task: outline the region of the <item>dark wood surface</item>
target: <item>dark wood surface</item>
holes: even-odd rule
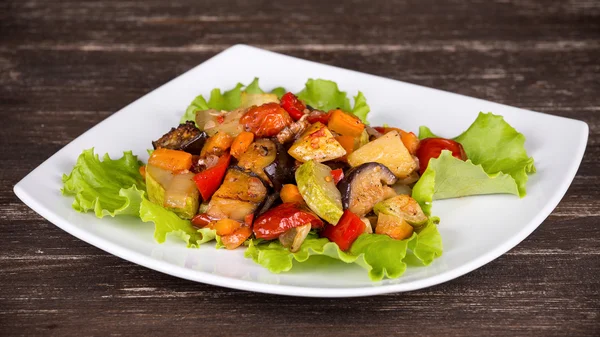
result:
[[[169,0],[80,2],[82,1],[0,1],[0,143],[0,335],[142,335],[199,334],[228,336],[260,333],[267,336],[306,335],[375,335],[452,336],[473,335],[600,336],[600,70],[600,2],[593,0],[547,1],[516,0],[478,1],[351,1],[335,3],[319,0],[287,1],[189,1]],[[61,231],[21,203],[11,191],[14,184],[61,147],[115,111],[236,42],[245,43],[299,57],[552,114],[584,120],[591,128],[586,154],[573,184],[554,212],[529,238],[500,258],[475,271],[450,282],[415,292],[351,299],[313,299],[265,295],[193,283],[143,268],[108,254]]]

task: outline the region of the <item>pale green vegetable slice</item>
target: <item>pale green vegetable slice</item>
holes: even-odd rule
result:
[[[300,166],[296,171],[295,175],[298,188],[300,193],[310,209],[327,222],[336,225],[343,213],[341,198],[341,194],[337,188],[331,176],[331,170],[327,165],[321,164],[311,160]]]

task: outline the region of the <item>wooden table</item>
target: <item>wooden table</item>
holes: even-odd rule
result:
[[[600,44],[600,2],[589,0],[555,1],[375,1],[356,1],[333,4],[320,0],[304,0],[293,3],[229,1],[108,1],[95,2],[30,0],[0,2],[0,108],[2,114],[0,188],[0,335],[193,335],[229,336],[250,333],[278,336],[291,335],[393,335],[434,336],[490,335],[585,336],[600,335]],[[584,161],[569,191],[550,217],[525,241],[497,260],[456,280],[421,291],[363,298],[341,299],[312,299],[265,295],[210,286],[174,278],[121,260],[63,232],[21,203],[11,191],[14,184],[64,145],[125,105],[235,43],[247,43],[294,56],[552,114],[583,120],[590,125],[590,136]]]

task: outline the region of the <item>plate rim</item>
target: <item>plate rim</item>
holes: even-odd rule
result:
[[[492,250],[456,268],[451,269],[434,276],[398,284],[378,285],[375,281],[372,287],[309,287],[290,285],[268,284],[223,276],[183,267],[159,260],[117,244],[112,241],[90,233],[73,225],[67,220],[59,216],[32,196],[23,186],[25,181],[37,170],[51,160],[66,148],[91,131],[117,115],[124,109],[202,66],[206,66],[224,54],[238,51],[251,50],[297,61],[307,62],[371,77],[437,91],[512,108],[514,107],[477,98],[379,76],[302,59],[238,43],[226,49],[133,101],[78,136],[32,170],[15,185],[13,191],[22,202],[45,219],[71,235],[106,252],[138,265],[170,275],[196,282],[241,290],[280,295],[325,298],[356,297],[418,290],[446,282],[464,275],[489,263],[509,251],[525,239],[542,224],[562,199],[573,181],[583,159],[589,135],[589,126],[584,121],[523,109],[529,113],[538,114],[558,119],[566,119],[577,123],[580,129],[578,147],[575,151],[574,159],[568,167],[567,174],[553,196],[535,216],[535,217],[510,238]]]

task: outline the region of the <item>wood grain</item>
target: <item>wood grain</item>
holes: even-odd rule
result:
[[[1,1],[0,6],[0,109],[2,125],[0,155],[0,226],[3,238],[0,253],[0,335],[133,335],[200,334],[224,336],[244,334],[287,335],[400,335],[589,336],[600,335],[600,98],[600,4],[596,1],[457,1],[360,1],[330,2],[310,0],[295,3],[258,1],[95,1]],[[123,261],[61,231],[21,203],[12,193],[12,186],[35,167],[74,138],[135,99],[236,43],[247,43],[294,56],[525,108],[586,121],[591,129],[587,150],[580,168],[567,194],[551,215],[529,238],[499,259],[463,277],[435,287],[414,292],[354,299],[310,299],[249,293],[185,281]]]

